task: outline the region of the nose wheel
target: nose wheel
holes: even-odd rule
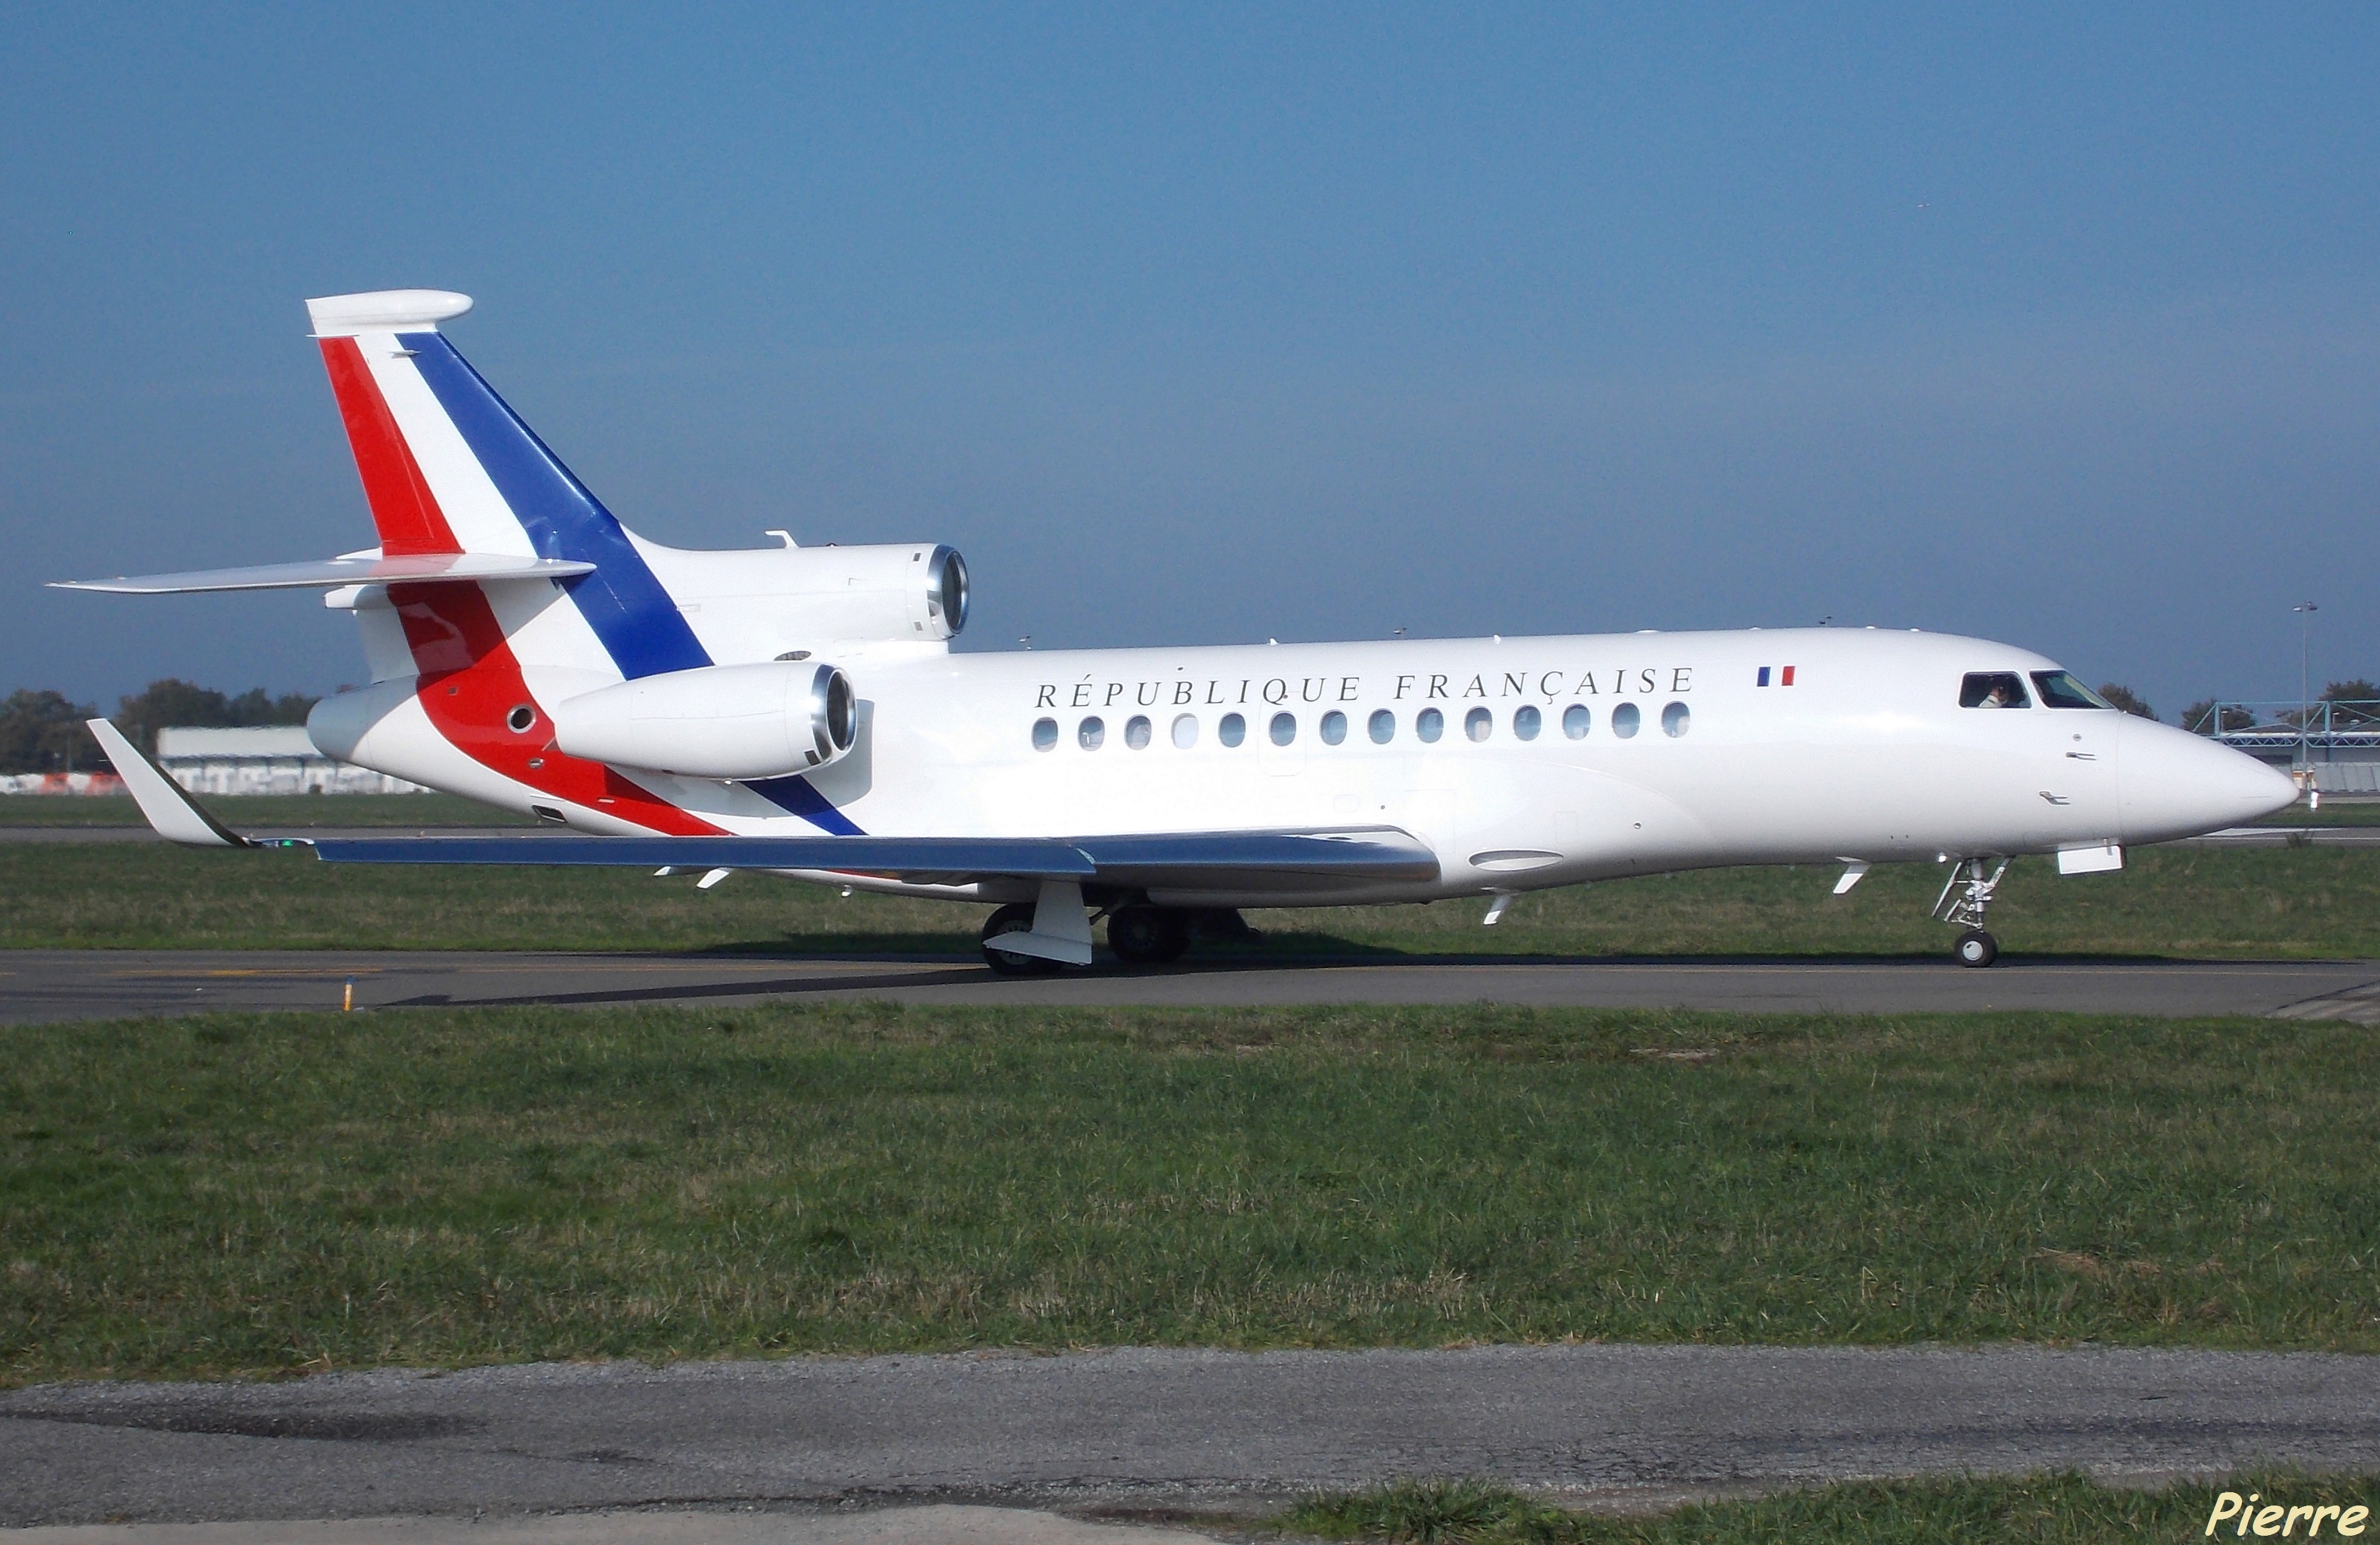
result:
[[[1998,958],[1998,941],[1983,928],[1986,911],[2011,860],[2003,858],[1987,872],[1985,858],[1962,859],[1953,869],[1933,910],[1936,918],[1963,930],[1954,948],[1954,958],[1964,967],[1986,967]]]

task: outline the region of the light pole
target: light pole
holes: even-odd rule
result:
[[[2309,668],[2311,615],[2319,609],[2316,603],[2307,600],[2292,607],[2292,612],[2300,615],[2301,627],[2301,653],[2300,767],[2310,772],[2311,762],[2309,736],[2310,723],[2310,680]]]

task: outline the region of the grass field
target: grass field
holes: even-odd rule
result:
[[[179,1376],[552,1358],[1129,1344],[1336,1346],[1562,1340],[1897,1344],[2001,1340],[2380,1351],[2380,1213],[2371,1188],[2380,1043],[2353,1025],[1992,1016],[1875,1019],[1526,1010],[931,1011],[878,1004],[695,1011],[436,1011],[212,1017],[12,1028],[0,1086],[0,1377]]]
[[[457,797],[440,794],[202,797],[200,803],[228,826],[239,831],[280,831],[318,827],[534,825],[534,819]],[[140,827],[147,824],[129,796],[108,797],[0,797],[0,826]]]
[[[1848,1483],[1753,1499],[1694,1505],[1644,1518],[1579,1515],[1489,1484],[1459,1482],[1410,1483],[1365,1492],[1309,1497],[1274,1520],[1274,1527],[1308,1537],[1479,1545],[1723,1545],[1742,1541],[1823,1540],[1847,1545],[1939,1545],[1940,1541],[2002,1540],[2041,1545],[2125,1540],[2178,1541],[2206,1537],[2221,1494],[2257,1495],[2265,1505],[2366,1509],[2380,1497],[2374,1477],[2314,1477],[2279,1470],[2148,1490],[2104,1486],[2078,1474]],[[2304,1516],[2288,1520],[2292,1539],[2309,1539]],[[2338,1513],[2324,1519],[2323,1539],[2338,1537]],[[2236,1504],[2222,1523],[2223,1537],[2233,1537]],[[2353,1520],[2358,1534],[2371,1527],[2366,1515]]]
[[[303,851],[205,852],[154,845],[0,844],[0,947],[352,947],[972,954],[983,906],[857,895],[759,875],[740,875],[706,893],[688,877],[658,880],[640,870],[330,867]],[[1251,912],[1272,951],[1573,955],[1943,955],[1954,935],[1927,916],[1943,873],[1932,864],[1878,868],[1849,897],[1832,898],[1833,869],[1714,870],[1535,894],[1522,898],[1496,929],[1480,927],[1485,900],[1376,908]],[[2380,956],[2380,850],[2330,848],[2223,849],[2172,847],[2136,852],[2123,873],[2060,878],[2047,859],[2022,860],[2012,868],[1991,922],[2009,954],[2314,958]]]

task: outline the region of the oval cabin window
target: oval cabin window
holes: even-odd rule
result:
[[[1472,709],[1466,715],[1464,725],[1466,736],[1474,742],[1484,742],[1492,735],[1493,714],[1483,706]]]
[[[1297,733],[1297,721],[1293,714],[1285,712],[1273,714],[1269,726],[1269,738],[1274,745],[1283,747],[1291,745],[1295,739]]]
[[[1218,731],[1219,738],[1225,747],[1235,748],[1242,744],[1245,736],[1245,722],[1243,716],[1236,712],[1228,713],[1220,721]]]
[[[1322,717],[1318,728],[1321,738],[1327,744],[1335,746],[1343,743],[1347,731],[1346,714],[1338,711],[1330,711]]]
[[[1637,732],[1641,720],[1641,712],[1634,703],[1622,703],[1614,708],[1611,713],[1611,728],[1614,735],[1621,738],[1633,737]]]
[[[1432,743],[1438,741],[1443,733],[1444,722],[1442,713],[1434,708],[1423,710],[1415,718],[1415,733],[1422,741]]]
[[[1092,716],[1080,721],[1077,736],[1079,746],[1086,750],[1096,750],[1104,744],[1104,723],[1099,717]]]
[[[1152,728],[1150,720],[1145,716],[1135,716],[1128,721],[1124,734],[1125,742],[1128,748],[1135,750],[1146,748],[1150,743],[1152,736]]]
[[[1534,740],[1539,733],[1542,721],[1540,711],[1534,706],[1523,706],[1514,712],[1512,724],[1512,730],[1516,738],[1526,741]]]
[[[1032,727],[1032,743],[1036,750],[1045,752],[1053,748],[1058,740],[1058,725],[1054,719],[1045,717],[1037,721]]]
[[[1370,739],[1377,744],[1389,744],[1394,737],[1396,723],[1395,713],[1389,710],[1384,709],[1376,711],[1369,716],[1367,728]]]
[[[1568,738],[1580,739],[1586,737],[1590,731],[1592,720],[1591,711],[1584,704],[1572,704],[1566,709],[1561,721],[1563,732]]]
[[[1680,737],[1686,734],[1690,726],[1691,713],[1687,705],[1682,702],[1672,702],[1664,708],[1661,718],[1661,723],[1664,733],[1670,737]]]
[[[1177,716],[1172,723],[1172,741],[1177,748],[1186,749],[1196,746],[1198,736],[1199,724],[1196,715],[1185,713]]]

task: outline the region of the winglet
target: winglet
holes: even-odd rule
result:
[[[163,770],[106,719],[96,718],[86,723],[151,824],[165,839],[187,845],[247,847],[257,845],[225,828],[200,807]]]

